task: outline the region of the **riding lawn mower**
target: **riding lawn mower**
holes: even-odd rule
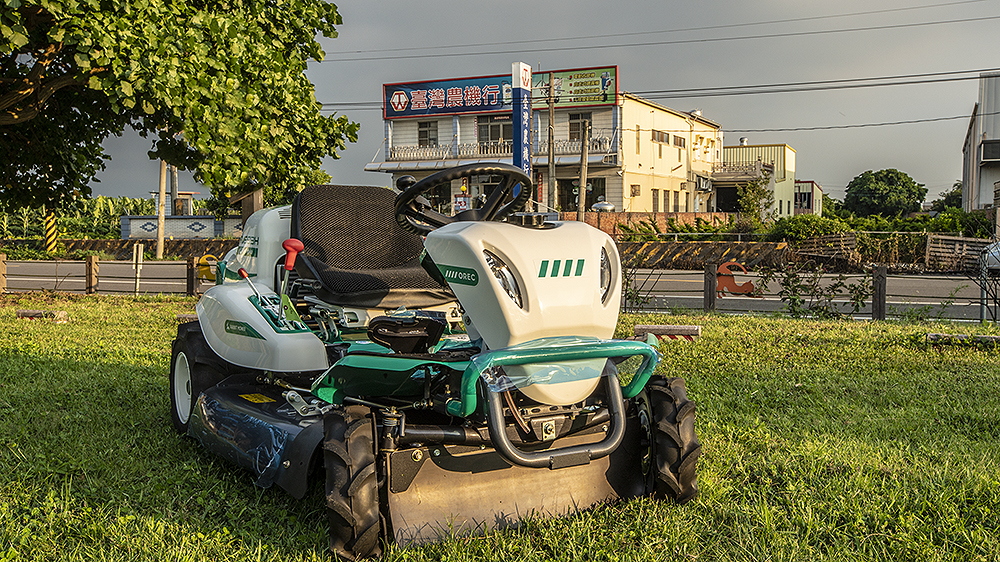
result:
[[[238,246],[218,262],[217,283],[196,303],[197,321],[181,324],[173,344],[170,379],[173,426],[211,451],[250,471],[259,487],[277,486],[298,499],[306,494],[310,477],[324,477],[331,551],[346,560],[379,555],[386,544],[418,545],[456,534],[472,534],[513,527],[525,516],[560,516],[605,502],[648,495],[683,503],[697,496],[696,461],[701,451],[694,427],[695,404],[687,398],[684,380],[652,375],[660,356],[648,342],[612,339],[621,303],[622,275],[617,246],[608,235],[581,222],[546,222],[541,214],[516,213],[528,199],[532,181],[518,168],[503,164],[472,164],[438,172],[418,182],[408,176],[397,181],[398,195],[391,189],[355,186],[315,186],[304,189],[291,205],[258,211],[246,223]],[[435,211],[423,196],[439,185],[474,176],[492,176],[497,182],[478,207],[449,216]]]

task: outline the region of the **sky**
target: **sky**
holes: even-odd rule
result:
[[[796,0],[703,0],[695,3],[666,0],[594,1],[508,0],[501,2],[435,0],[401,1],[344,0],[336,3],[343,20],[337,39],[321,39],[328,60],[310,63],[307,73],[319,102],[334,104],[333,109],[361,125],[358,142],[322,164],[337,184],[389,185],[389,174],[363,171],[366,163],[382,158],[381,84],[387,83],[509,73],[513,62],[524,61],[538,71],[619,65],[619,87],[683,112],[701,108],[703,116],[722,125],[726,147],[746,136],[750,144],[786,143],[796,151],[796,179],[817,181],[828,195],[842,200],[847,183],[867,170],[897,168],[928,188],[928,202],[962,178],[962,146],[978,91],[977,71],[1000,69],[1000,0],[843,0],[837,3]],[[146,197],[158,187],[158,164],[147,157],[151,142],[129,131],[104,143],[112,159],[93,187],[95,195]],[[759,94],[656,99],[656,91],[797,83],[962,72],[934,77],[954,79],[935,83]],[[181,171],[180,190],[209,192]],[[855,126],[921,120],[917,123],[862,127]]]

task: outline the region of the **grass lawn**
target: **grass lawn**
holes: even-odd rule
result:
[[[704,449],[699,468],[701,496],[683,507],[643,499],[599,508],[564,519],[528,522],[517,530],[479,538],[452,540],[420,549],[389,549],[386,560],[1000,560],[1000,349],[925,345],[926,332],[997,334],[996,328],[974,325],[882,323],[693,315],[626,317],[620,323],[622,336],[636,323],[700,324],[704,335],[697,343],[666,342],[661,371],[686,378],[690,396],[698,401],[698,430]],[[248,475],[177,435],[170,425],[167,371],[176,313],[193,311],[194,299],[36,295],[0,295],[0,560],[327,560],[321,481],[304,501],[295,501],[277,489],[257,490]],[[68,310],[70,323],[15,319],[15,309]]]

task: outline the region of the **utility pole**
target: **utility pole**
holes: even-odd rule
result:
[[[164,248],[165,210],[166,187],[167,179],[167,163],[161,159],[160,164],[159,187],[157,213],[157,234],[156,259],[162,259]]]
[[[549,71],[548,106],[548,185],[547,204],[550,209],[556,209],[556,185],[555,170],[554,129],[555,101],[554,94],[554,73]]]
[[[170,188],[171,208],[169,214],[172,216],[181,214],[178,209],[179,196],[178,173],[177,166],[169,165],[170,175]]]
[[[577,221],[583,222],[585,219],[586,187],[587,183],[587,166],[590,130],[590,124],[589,120],[584,120],[581,133],[581,163],[577,205]]]

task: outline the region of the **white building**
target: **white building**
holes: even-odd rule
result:
[[[963,148],[963,164],[962,199],[963,209],[967,211],[1000,205],[1000,73],[982,73],[980,77],[979,99],[973,110]]]

